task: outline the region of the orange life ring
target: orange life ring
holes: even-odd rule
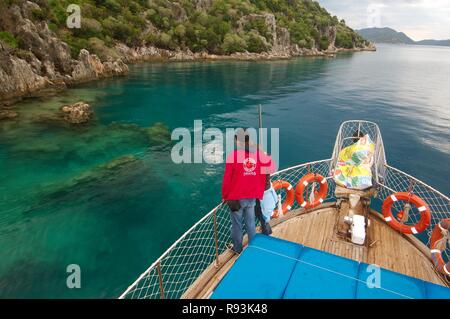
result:
[[[403,192],[399,192],[393,194],[385,199],[382,206],[382,213],[386,222],[394,229],[402,233],[407,234],[417,234],[422,232],[428,228],[431,222],[431,214],[430,209],[426,203],[420,198],[418,196],[411,193]],[[406,201],[415,205],[418,209],[421,214],[421,218],[419,222],[412,226],[406,225],[399,221],[394,217],[391,209],[393,204],[399,200]],[[402,216],[404,212],[399,212],[399,215]]]
[[[294,203],[295,197],[293,186],[288,182],[283,180],[277,180],[272,183],[272,185],[275,191],[282,189],[285,189],[287,194],[284,202],[282,205],[282,210],[283,214],[284,214],[289,211],[292,207]],[[278,209],[276,208],[273,212],[272,218],[276,218],[280,217],[278,213]]]
[[[432,233],[430,241],[431,254],[433,262],[437,270],[443,274],[450,275],[450,260],[446,265],[442,255],[442,251],[436,247],[437,242],[443,239],[442,231],[448,231],[450,227],[450,219],[443,219],[436,225]]]
[[[328,192],[328,184],[326,178],[319,174],[309,173],[301,178],[297,185],[296,190],[296,199],[299,205],[303,208],[309,209],[310,208],[316,207],[323,203],[327,196]],[[319,190],[314,192],[314,198],[315,198],[314,202],[308,201],[304,199],[304,191],[308,185],[313,183],[316,182],[320,184]]]

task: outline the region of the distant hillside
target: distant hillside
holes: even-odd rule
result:
[[[393,29],[389,28],[367,28],[365,29],[357,30],[358,33],[365,38],[376,43],[381,43],[402,44],[412,44],[416,43],[403,32],[398,32]]]
[[[448,46],[450,46],[450,40],[436,40],[430,39],[418,41],[414,41],[403,32],[397,32],[395,29],[387,28],[369,28],[358,30],[357,31],[360,35],[370,41],[377,43],[403,44],[422,45]]]
[[[440,40],[426,39],[428,40],[424,40],[415,42],[415,44],[420,45],[426,45],[443,46],[450,46],[450,39],[448,40]]]

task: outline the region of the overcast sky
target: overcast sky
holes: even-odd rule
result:
[[[450,0],[319,0],[317,1],[331,13],[346,21],[349,26],[355,29],[359,29],[369,27],[390,27],[398,31],[404,32],[409,36],[415,40],[432,39],[450,39]]]

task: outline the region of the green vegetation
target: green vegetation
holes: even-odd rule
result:
[[[344,25],[339,25],[337,29],[336,40],[335,42],[337,47],[339,47],[349,49],[353,48],[354,44],[357,46],[361,46],[365,44],[366,44],[366,40],[365,40],[351,29]]]
[[[100,55],[109,52],[116,42],[122,42],[130,46],[136,46],[148,44],[167,49],[189,49],[195,52],[205,51],[216,54],[226,54],[245,51],[262,52],[269,50],[273,42],[273,31],[262,14],[271,13],[275,16],[277,26],[285,28],[289,31],[291,44],[304,48],[317,48],[323,50],[327,49],[331,42],[330,28],[336,29],[336,43],[337,47],[350,48],[366,44],[365,40],[345,25],[344,21],[332,16],[316,2],[311,0],[216,0],[210,1],[170,0],[36,0],[42,10],[32,10],[33,19],[40,20],[46,19],[51,29],[57,33],[59,37],[69,45],[74,56],[78,55],[81,48],[85,48]],[[69,4],[80,4],[82,14],[81,29],[67,29],[66,24],[67,14],[66,9]],[[204,3],[200,7],[197,3]]]
[[[12,48],[17,48],[18,42],[14,35],[9,32],[0,32],[0,40],[8,45]]]
[[[246,38],[247,48],[248,51],[251,52],[259,53],[267,51],[268,47],[266,43],[266,38],[257,33],[253,31],[254,32],[250,32]]]
[[[238,35],[236,34],[228,33],[225,37],[223,45],[223,50],[225,53],[242,52],[246,50],[247,46],[246,41]]]

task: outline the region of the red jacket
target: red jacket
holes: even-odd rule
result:
[[[227,200],[254,199],[262,199],[264,193],[266,176],[268,174],[273,173],[274,166],[270,157],[270,156],[260,151],[258,152],[250,152],[242,150],[235,150],[228,155],[226,162],[225,170],[223,178],[222,191],[222,199]]]

